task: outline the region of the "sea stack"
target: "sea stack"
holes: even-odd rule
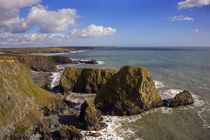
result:
[[[163,105],[163,102],[155,87],[155,85],[149,72],[147,68],[134,66],[125,66],[121,68],[119,72],[114,75],[108,80],[106,84],[103,85],[101,89],[97,92],[95,102],[96,107],[101,110],[103,114],[116,115],[131,115],[138,114],[144,111],[154,107],[158,107]]]
[[[87,130],[99,130],[101,127],[101,123],[102,119],[101,116],[101,112],[95,108],[95,106],[92,102],[88,101],[86,101],[82,104],[81,108],[80,117],[79,115],[80,122],[84,123],[83,124],[83,128]]]

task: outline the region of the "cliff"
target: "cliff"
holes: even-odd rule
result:
[[[75,91],[73,92],[91,93],[95,93],[100,89],[102,85],[106,83],[109,78],[117,72],[118,71],[113,70],[103,69],[98,69],[82,68],[70,67],[66,67],[60,81],[60,86],[63,91],[64,92]]]
[[[44,113],[46,113],[46,108],[48,112],[56,112],[60,109],[65,108],[64,104],[63,104],[59,98],[44,90],[32,82],[32,81],[28,75],[29,70],[18,61],[12,58],[4,57],[1,56],[0,59],[0,139],[4,139],[6,137],[16,136],[20,136],[24,135],[32,129],[32,125],[41,119]]]

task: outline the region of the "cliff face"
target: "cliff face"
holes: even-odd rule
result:
[[[60,85],[64,92],[74,91],[77,92],[94,93],[98,91],[98,89],[100,89],[102,85],[106,83],[109,78],[117,72],[118,71],[112,70],[94,69],[84,68],[66,67],[63,74],[61,78]]]
[[[32,69],[32,70],[39,71],[50,72],[54,72],[58,71],[58,70],[55,64],[52,59],[52,57],[44,56],[28,55],[19,55],[15,56],[16,59],[26,66]]]
[[[32,81],[28,75],[28,69],[21,64],[17,61],[10,58],[3,58],[5,59],[0,58],[0,115],[0,140],[7,136],[16,135],[24,135],[26,131],[32,128],[32,124],[40,120],[43,115],[42,108],[46,108],[50,111],[55,111],[59,108],[64,108],[64,105],[59,98],[46,91],[42,89],[32,82]]]
[[[103,85],[96,95],[95,103],[96,107],[100,109],[104,114],[117,115],[127,115],[138,114],[144,111],[154,107],[162,106],[162,102],[161,98],[157,92],[156,88],[151,76],[150,75],[147,68],[142,67],[130,66],[125,66],[121,68],[119,72],[112,76],[105,85]]]

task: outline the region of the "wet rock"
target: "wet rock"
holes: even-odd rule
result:
[[[142,67],[130,66],[123,66],[125,67],[121,68],[119,72],[114,75],[108,80],[106,84],[103,85],[96,95],[95,104],[97,108],[101,110],[103,114],[116,115],[129,115],[138,114],[144,111],[154,107],[159,107],[163,105],[163,102],[155,87],[155,85],[149,72],[147,68]]]
[[[84,123],[83,124],[83,128],[87,130],[99,130],[101,127],[101,122],[102,120],[100,111],[96,109],[94,104],[89,101],[85,101],[82,105],[81,107],[81,111],[79,116],[80,122]]]
[[[103,69],[98,69],[82,68],[70,67],[66,67],[63,74],[61,78],[60,85],[61,86],[63,90],[62,91],[67,93],[71,91],[85,93],[94,93],[100,89],[102,85],[106,83],[109,78],[117,72],[118,71],[113,70]]]
[[[171,107],[175,107],[189,105],[193,104],[194,102],[193,98],[190,92],[185,90],[184,91],[179,93],[172,99],[171,98],[171,102],[169,106]]]

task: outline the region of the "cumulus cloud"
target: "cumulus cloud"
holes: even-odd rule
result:
[[[26,31],[35,25],[42,25],[40,31],[40,32],[45,33],[50,33],[67,30],[70,25],[76,25],[76,23],[75,19],[80,17],[76,14],[78,12],[74,9],[61,9],[57,11],[48,11],[45,7],[41,5],[37,5],[32,7],[26,19],[22,19],[20,25],[14,28],[12,32],[15,33],[21,33]]]
[[[192,31],[194,32],[199,32],[199,28],[198,30],[197,28]]]
[[[178,3],[178,9],[183,9],[197,7],[205,6],[210,5],[210,0],[184,0],[186,1],[182,1]]]
[[[70,36],[69,35],[54,33],[55,34],[38,33],[40,34],[35,33],[29,34],[20,34],[4,33],[5,34],[0,34],[0,46],[18,46],[27,45],[32,46],[40,44],[47,43],[48,45],[51,44],[55,43],[62,42],[67,39],[69,39]]]
[[[34,4],[36,4],[40,2],[42,0],[0,0],[0,31],[9,30],[11,29],[13,24],[16,24],[20,22],[20,19],[18,15],[19,15],[19,9],[24,7],[31,6]]]
[[[75,29],[71,31],[71,36],[81,38],[92,38],[90,37],[96,38],[110,35],[114,34],[116,31],[117,30],[110,27],[97,26],[93,24],[91,25],[86,28],[81,30],[79,29]]]
[[[182,15],[178,16],[170,17],[169,20],[174,21],[194,21],[194,18],[189,17],[185,17]]]

